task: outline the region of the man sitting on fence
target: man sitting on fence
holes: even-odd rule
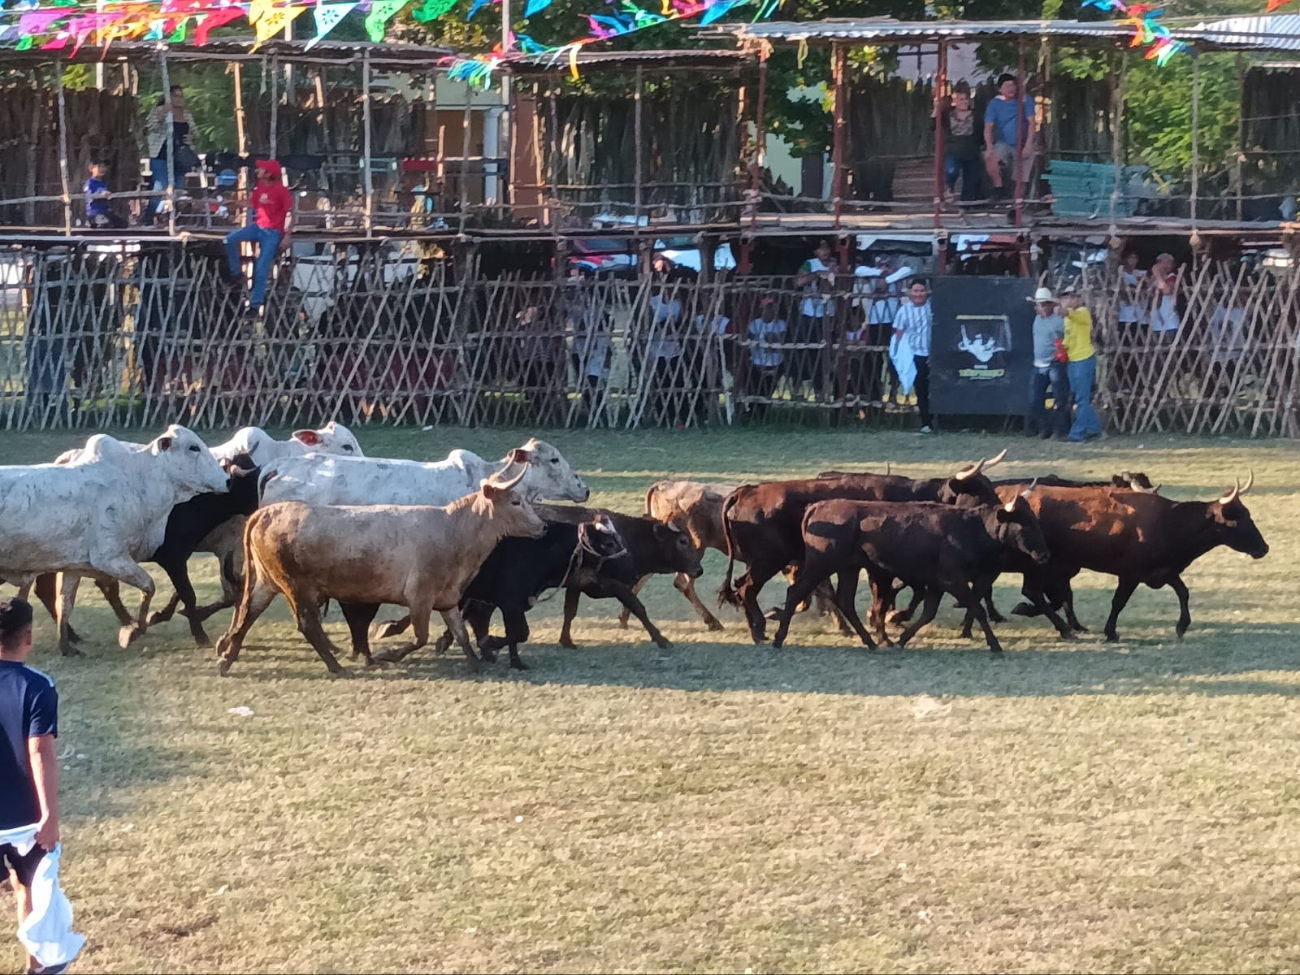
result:
[[[227,283],[236,284],[241,280],[240,244],[246,241],[258,245],[250,302],[246,315],[251,318],[257,317],[264,303],[267,284],[277,251],[290,242],[290,230],[287,225],[292,209],[292,197],[283,184],[281,165],[272,159],[257,162],[257,183],[252,192],[250,222],[245,226],[228,234],[225,239],[230,275]]]

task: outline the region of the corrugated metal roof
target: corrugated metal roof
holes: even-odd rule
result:
[[[291,60],[320,60],[341,63],[360,62],[367,51],[374,66],[410,66],[433,67],[440,58],[453,54],[450,48],[403,44],[324,40],[308,48],[306,40],[269,39],[253,52],[254,37],[212,37],[204,46],[142,41],[113,41],[105,53],[101,47],[87,43],[73,55],[69,51],[50,51],[34,48],[24,51],[5,49],[3,55],[6,63],[48,63],[66,58],[78,62],[138,62],[156,60],[160,51],[166,50],[169,60],[231,60],[279,56]]]
[[[1300,50],[1300,15],[1284,14],[1282,15],[1240,17],[1199,24],[1194,29],[1205,38],[1214,42],[1230,44],[1235,47],[1270,50]]]
[[[659,70],[667,70],[673,68],[734,70],[754,61],[756,57],[751,53],[733,50],[684,50],[580,51],[576,58],[579,67],[607,67],[630,68],[641,66]],[[564,69],[569,63],[568,56],[539,55],[509,60],[507,67],[511,74],[530,74]]]
[[[1086,22],[1059,20],[990,22],[966,21],[939,21],[905,22],[879,18],[864,19],[832,19],[802,22],[762,22],[750,24],[720,24],[708,31],[714,36],[731,35],[741,40],[777,42],[816,42],[849,41],[886,44],[908,44],[932,43],[941,39],[971,41],[1009,36],[1055,37],[1081,44],[1110,45],[1131,39],[1134,28],[1119,20]],[[1174,37],[1206,50],[1300,50],[1300,15],[1231,18],[1209,24],[1187,25],[1168,22]]]

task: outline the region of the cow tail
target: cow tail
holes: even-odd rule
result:
[[[722,512],[722,519],[724,534],[727,543],[728,563],[724,581],[718,592],[718,606],[729,605],[740,608],[741,602],[733,586],[733,574],[735,559],[735,547],[732,535],[731,525],[728,515],[736,503],[736,497],[734,493],[724,501]]]
[[[252,546],[251,537],[259,512],[254,512],[246,521],[242,540],[244,563],[244,576],[242,592],[240,602],[231,621],[231,631],[235,628],[250,604],[253,592],[258,580],[258,565]]]

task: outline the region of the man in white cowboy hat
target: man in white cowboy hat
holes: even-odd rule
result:
[[[1033,325],[1033,367],[1031,375],[1030,408],[1025,435],[1062,440],[1067,438],[1070,423],[1069,416],[1068,366],[1062,343],[1064,336],[1064,321],[1058,311],[1058,300],[1049,288],[1039,287],[1031,299],[1034,304],[1036,315]],[[1049,388],[1054,402],[1054,407],[1049,416],[1046,410],[1046,398]]]

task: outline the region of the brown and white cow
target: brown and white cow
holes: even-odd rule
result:
[[[321,627],[320,606],[327,598],[368,613],[367,624],[378,604],[406,605],[411,611],[416,642],[385,657],[397,660],[428,642],[430,613],[437,610],[456,637],[475,671],[481,665],[471,646],[459,606],[466,589],[498,542],[505,537],[540,538],[546,530],[542,519],[514,488],[523,478],[526,471],[507,481],[485,480],[477,491],[446,506],[314,506],[295,501],[276,503],[258,510],[247,522],[244,539],[246,574],[242,599],[229,629],[217,646],[223,676],[238,656],[247,631],[280,592],[285,595],[301,631],[333,674],[341,671],[335,648]],[[353,649],[373,662],[364,644],[358,646],[354,636]]]

